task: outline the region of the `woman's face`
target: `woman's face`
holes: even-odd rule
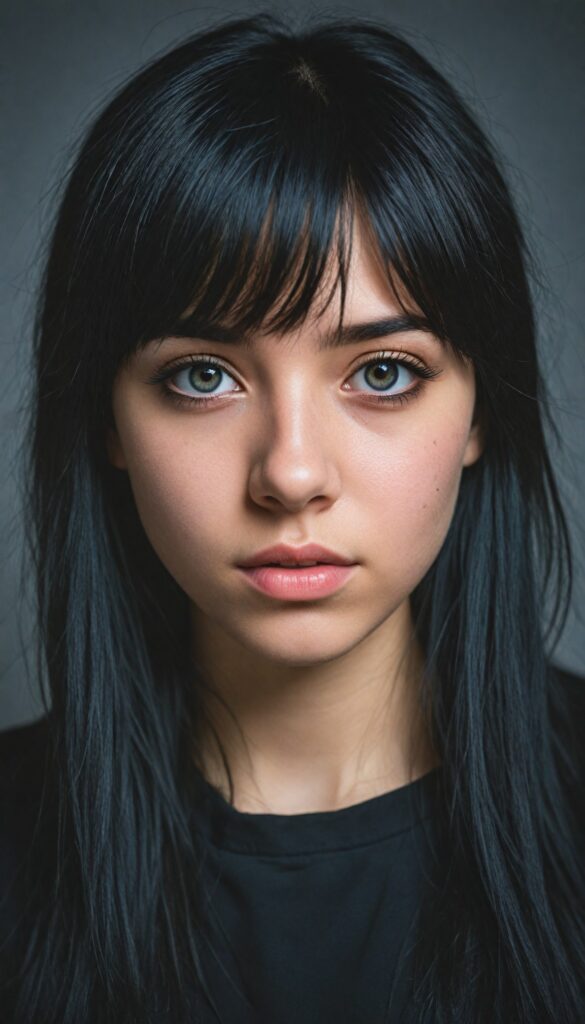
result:
[[[329,661],[348,652],[394,616],[426,573],[440,551],[454,511],[462,470],[481,455],[481,442],[474,422],[475,381],[472,366],[460,364],[432,334],[414,330],[322,350],[318,342],[336,325],[339,308],[337,295],[320,320],[311,319],[286,337],[255,335],[250,348],[196,338],[170,338],[147,345],[117,376],[112,394],[116,430],[108,435],[109,458],[115,466],[127,470],[140,518],[157,556],[190,599],[195,623],[259,658],[289,666]],[[256,590],[237,566],[260,550],[281,541],[295,547],[315,541],[358,563],[339,591],[316,600],[297,602],[276,599]],[[349,325],[402,315],[387,281],[356,223],[344,322]],[[146,382],[157,371],[186,356],[201,357],[203,364],[178,367],[165,386],[186,399],[180,407],[163,395],[164,385]],[[435,379],[425,381],[396,359],[402,358],[439,372]],[[402,402],[375,402],[375,395],[402,396]],[[208,395],[212,399],[205,405],[188,404],[188,399]],[[221,369],[203,365],[208,355],[221,362]]]

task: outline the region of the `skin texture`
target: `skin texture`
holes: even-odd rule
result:
[[[339,309],[338,294],[325,312],[287,336],[257,335],[250,351],[223,343],[178,338],[148,344],[116,378],[112,399],[115,426],[106,439],[110,462],[128,473],[138,512],[154,550],[190,600],[193,653],[212,691],[205,699],[206,713],[227,754],[235,786],[234,805],[240,811],[288,814],[339,809],[406,784],[438,764],[419,713],[418,689],[423,656],[413,639],[409,596],[439,554],[451,521],[463,470],[482,455],[481,430],[474,417],[475,379],[472,365],[462,363],[431,334],[416,331],[320,352],[317,338],[335,326]],[[314,540],[359,563],[350,580],[334,595],[306,603],[282,602],[256,592],[235,566],[260,549],[280,541],[297,546]],[[402,313],[388,280],[356,220],[344,322],[350,324]],[[164,364],[187,355],[213,355],[224,362],[226,374],[217,378],[216,390],[222,395],[206,406],[177,408],[145,379]],[[406,404],[369,404],[379,352],[387,359],[405,353],[442,372]],[[209,723],[194,740],[195,760],[211,782],[227,796],[227,782]],[[179,370],[166,386],[188,396],[203,394],[200,375]],[[411,391],[419,379],[405,367],[395,384],[387,377],[387,394]],[[234,720],[214,693],[230,706]]]

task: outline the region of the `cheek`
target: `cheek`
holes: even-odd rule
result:
[[[167,435],[159,430],[151,434],[146,429],[126,444],[129,477],[140,520],[157,555],[182,588],[189,593],[195,580],[205,575],[205,566],[222,546],[222,524],[227,524],[223,544],[229,551],[229,510],[242,503],[239,484],[242,468],[234,445],[230,451],[215,455],[208,445],[194,446],[191,438],[188,445],[182,441],[176,430]]]
[[[370,524],[372,534],[381,539],[380,550],[386,552],[381,557],[388,569],[397,572],[407,590],[411,590],[426,573],[438,554],[449,529],[458,496],[467,433],[455,426],[450,432],[438,431],[422,436],[414,444],[411,438],[370,451],[370,462],[362,479],[362,500],[369,505],[370,513],[364,516]]]

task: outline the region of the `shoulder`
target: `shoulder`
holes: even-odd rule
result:
[[[0,820],[4,826],[8,814],[20,816],[34,808],[39,804],[44,787],[48,779],[47,770],[49,751],[50,714],[30,723],[16,726],[0,731],[0,807],[1,811]]]
[[[23,954],[23,945],[32,925],[31,912],[39,889],[42,893],[47,888],[46,873],[50,873],[53,863],[54,842],[44,832],[41,820],[43,808],[53,806],[54,788],[51,782],[53,775],[50,770],[50,714],[35,721],[0,731],[0,958],[2,962],[0,977],[5,979],[13,972],[13,961],[18,964]],[[39,856],[30,858],[36,835],[40,837]]]
[[[570,727],[570,738],[579,738],[583,739],[585,731],[585,676],[577,672],[550,664],[549,669],[549,676],[551,683],[549,692],[552,715],[555,722],[558,715],[565,714],[567,723]]]
[[[3,807],[12,802],[19,805],[33,801],[38,797],[39,788],[42,784],[48,753],[49,729],[50,716],[47,715],[30,723],[15,726],[0,731],[0,801]]]
[[[564,688],[567,693],[580,701],[585,702],[585,692],[582,687],[585,687],[585,675],[578,671],[567,669],[551,663],[548,670],[552,673],[554,679],[557,680],[559,685]],[[581,706],[585,706],[582,702]]]
[[[562,770],[567,779],[571,790],[575,791],[585,819],[585,675],[557,666],[549,665],[551,683],[549,693],[549,702],[552,726]]]
[[[580,850],[585,854],[585,677],[576,671],[550,666],[549,708],[552,746],[562,792],[566,798],[567,806]]]
[[[50,796],[48,764],[49,744],[49,715],[33,722],[0,731],[0,879],[3,890],[6,885],[9,892],[31,843],[43,799]]]

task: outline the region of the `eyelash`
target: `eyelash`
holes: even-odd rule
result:
[[[368,403],[391,405],[403,405],[420,395],[426,387],[426,382],[441,376],[442,370],[426,366],[416,361],[406,353],[396,353],[380,352],[370,356],[356,367],[351,377],[365,367],[386,361],[405,367],[419,377],[419,383],[408,391],[395,395],[376,395],[370,394],[366,396]],[[149,377],[146,383],[160,387],[163,396],[177,406],[183,408],[187,406],[202,406],[218,401],[218,397],[212,395],[198,398],[183,395],[166,386],[166,381],[193,365],[216,366],[231,376],[230,371],[217,359],[211,356],[191,355],[166,366]]]

